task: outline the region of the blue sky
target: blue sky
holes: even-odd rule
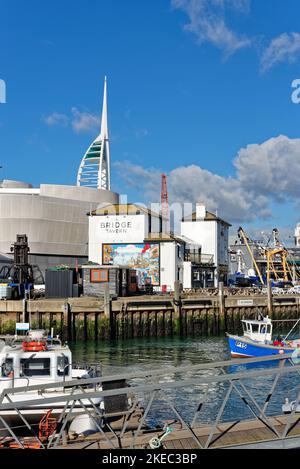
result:
[[[130,200],[140,201],[159,200],[160,172],[167,172],[171,201],[205,201],[209,207],[236,224],[244,224],[254,231],[280,226],[284,235],[291,234],[294,224],[299,221],[300,165],[300,106],[291,102],[291,82],[300,77],[300,4],[297,0],[113,0],[0,0],[0,78],[6,81],[8,102],[0,105],[0,152],[3,178],[20,179],[37,185],[41,183],[74,184],[81,157],[99,130],[104,75],[108,76],[108,95],[113,189],[128,194]]]

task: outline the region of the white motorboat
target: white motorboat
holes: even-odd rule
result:
[[[65,396],[67,392],[81,392],[73,389],[59,387],[43,390],[42,385],[60,383],[78,379],[91,378],[100,376],[100,365],[97,369],[90,367],[76,367],[72,361],[72,353],[68,345],[62,343],[58,336],[56,338],[46,335],[45,330],[29,330],[25,336],[4,336],[0,338],[0,403],[10,402],[4,392],[10,389],[9,398],[14,402],[24,402],[24,406],[19,410],[29,423],[38,423],[48,410],[50,405],[46,403],[47,398]],[[15,410],[0,411],[0,415],[11,426],[15,426],[21,419]],[[63,401],[51,406],[52,416],[60,416],[65,404]],[[100,398],[85,402],[86,407],[98,406],[103,409],[103,402]],[[35,406],[25,405],[31,400],[40,399],[45,397],[45,404]],[[74,417],[84,411],[81,405],[76,406],[71,410]],[[34,385],[42,386],[39,390],[23,390],[18,392],[18,389]]]

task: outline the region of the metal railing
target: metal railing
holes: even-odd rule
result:
[[[15,393],[37,392],[37,397],[33,400],[16,400],[10,388],[0,395],[0,420],[2,427],[21,448],[25,446],[16,431],[9,425],[6,415],[10,412],[18,415],[23,424],[40,444],[40,448],[54,448],[60,445],[71,421],[79,409],[90,417],[99,432],[97,437],[100,447],[119,448],[126,446],[132,448],[141,447],[141,436],[145,441],[145,429],[158,432],[163,430],[165,422],[161,419],[169,420],[174,418],[196,447],[203,449],[222,445],[223,439],[243,421],[247,422],[250,418],[258,421],[269,431],[269,439],[276,444],[283,444],[300,422],[300,417],[297,413],[300,403],[300,363],[292,355],[265,357],[256,359],[234,360],[188,366],[174,367],[88,379],[16,388]],[[23,410],[34,409],[41,405],[46,408],[60,407],[57,432],[51,436],[47,442],[41,441]],[[105,411],[105,399],[118,396],[128,396],[128,407],[112,414],[121,419],[121,427],[117,432],[109,423],[110,414]],[[274,422],[274,418],[282,415],[281,404],[284,404],[284,397],[290,389],[295,393],[294,407],[280,427]],[[103,390],[104,384],[124,379],[128,385],[123,388]],[[142,403],[143,412],[133,431],[128,431],[128,426],[135,412],[139,411]],[[58,397],[44,398],[40,396],[54,389],[62,389]],[[233,401],[229,419],[225,415],[225,408]],[[274,400],[279,391],[279,400],[275,406],[271,404]],[[206,404],[210,408],[208,413],[204,411]],[[203,435],[203,425],[208,431]],[[104,402],[104,408],[98,402]],[[89,389],[89,385],[93,386],[94,390]]]
[[[214,255],[208,254],[199,253],[198,251],[194,251],[186,250],[184,254],[184,259],[185,261],[200,265],[214,265]]]

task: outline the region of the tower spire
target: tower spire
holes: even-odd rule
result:
[[[101,125],[101,130],[99,135],[90,146],[83,158],[80,165],[77,177],[77,185],[82,186],[96,188],[104,190],[110,190],[110,161],[109,138],[108,128],[107,107],[107,79],[105,75],[104,85],[103,102]]]
[[[102,111],[101,130],[100,137],[102,137],[104,139],[108,139],[108,127],[107,108],[107,77],[105,76],[104,84],[103,103]]]

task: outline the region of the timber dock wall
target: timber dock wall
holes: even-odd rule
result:
[[[14,333],[16,321],[30,321],[32,327],[49,329],[53,326],[55,334],[59,334],[65,340],[127,339],[127,338],[142,337],[203,336],[224,334],[225,332],[236,333],[240,331],[240,319],[245,318],[251,318],[256,317],[258,312],[268,315],[268,296],[257,295],[249,296],[217,296],[205,297],[194,295],[174,296],[150,296],[122,298],[113,301],[89,297],[49,300],[45,299],[16,301],[6,300],[0,300],[0,334]],[[300,318],[300,296],[296,295],[290,296],[284,295],[273,298],[272,318],[279,320]]]

